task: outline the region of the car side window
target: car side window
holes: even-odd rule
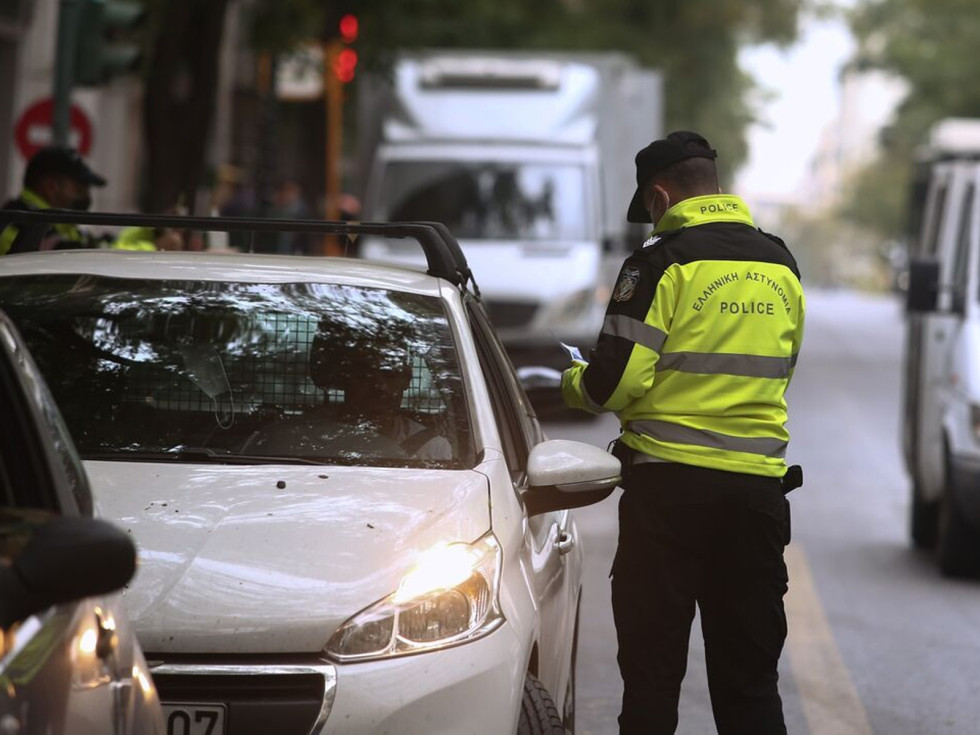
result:
[[[470,319],[481,355],[481,365],[488,383],[497,423],[500,430],[508,463],[515,485],[519,487],[526,483],[527,458],[532,448],[545,439],[544,433],[527,397],[517,378],[510,359],[494,333],[481,309],[470,305]],[[543,549],[558,519],[559,513],[545,513],[529,518],[528,525],[536,549]]]
[[[39,425],[30,407],[24,387],[28,384],[18,379],[16,361],[7,352],[0,356],[0,413],[5,419],[5,430],[0,433],[0,481],[2,485],[3,508],[34,508],[49,511],[57,511],[59,497],[55,489],[47,452],[43,444],[43,427]]]
[[[959,217],[957,239],[955,245],[953,280],[952,307],[954,311],[962,313],[965,307],[967,284],[968,285],[970,244],[973,218],[973,204],[975,196],[975,186],[972,181],[968,186],[962,200]]]
[[[543,432],[526,396],[517,379],[511,362],[489,324],[481,308],[472,302],[469,306],[470,320],[481,356],[481,366],[490,388],[495,414],[510,468],[516,482],[522,482],[531,448],[543,439]]]
[[[12,343],[13,338],[6,323],[0,320],[0,400],[0,414],[5,418],[5,430],[0,433],[0,563],[9,563],[24,545],[35,525],[44,523],[58,513],[60,497],[50,468],[47,463],[51,460],[43,444],[46,439],[45,428],[38,419],[43,415],[31,409],[31,389],[37,394],[44,392],[35,383],[39,378],[26,361],[20,361],[16,354],[21,349]]]

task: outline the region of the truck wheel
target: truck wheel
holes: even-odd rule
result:
[[[924,549],[933,549],[937,542],[938,534],[940,503],[936,501],[925,501],[917,484],[913,479],[910,506],[910,528],[912,541],[915,548]]]
[[[557,708],[550,694],[540,681],[532,674],[528,673],[524,683],[523,694],[520,714],[518,722],[517,735],[565,735],[565,730]]]
[[[952,577],[971,577],[980,574],[980,542],[978,542],[977,533],[963,518],[957,507],[952,493],[948,490],[940,505],[938,532],[938,558],[940,570],[944,575]]]

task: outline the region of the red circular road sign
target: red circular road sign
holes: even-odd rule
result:
[[[15,142],[23,158],[28,159],[38,150],[52,142],[53,99],[45,98],[30,105],[20,116],[15,127]],[[89,118],[81,108],[73,104],[70,108],[69,126],[70,142],[83,156],[87,156],[91,148],[92,140],[92,127]]]

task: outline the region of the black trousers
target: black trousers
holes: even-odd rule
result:
[[[621,735],[668,735],[676,731],[680,688],[686,669],[690,631],[696,604],[700,610],[711,704],[719,735],[786,735],[778,685],[777,665],[787,632],[783,601],[788,579],[782,553],[790,535],[789,505],[782,493],[779,479],[704,469],[674,463],[644,463],[627,468],[619,508],[619,543],[612,571],[612,603],[619,647],[618,660],[624,684],[623,706],[619,721]]]

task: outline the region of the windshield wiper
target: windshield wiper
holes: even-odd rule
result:
[[[250,465],[279,464],[284,465],[322,465],[331,464],[326,460],[288,456],[245,455],[221,452],[206,448],[185,448],[180,450],[170,451],[112,450],[81,451],[82,459],[89,460],[166,462],[206,463],[221,464]]]

